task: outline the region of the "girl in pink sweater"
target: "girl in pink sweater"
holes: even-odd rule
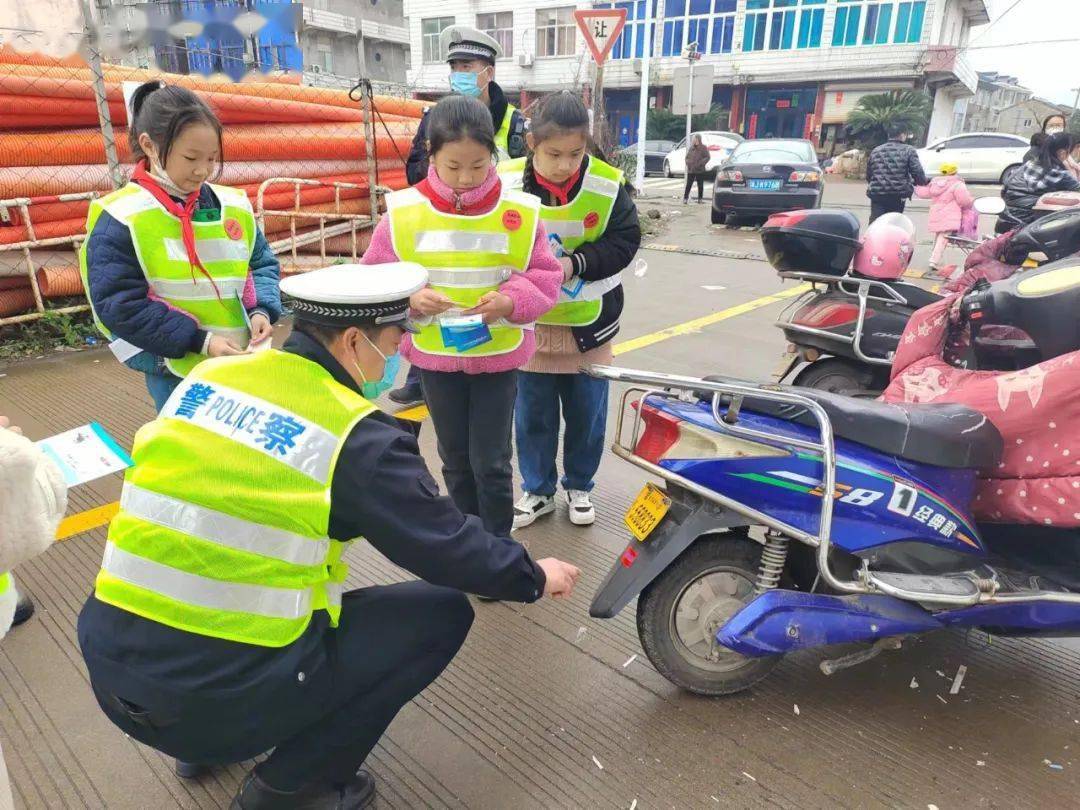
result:
[[[424,327],[419,335],[404,337],[401,354],[420,370],[424,395],[434,424],[447,490],[462,512],[480,517],[488,531],[507,536],[513,525],[513,500],[511,435],[517,388],[517,370],[531,358],[537,345],[532,324],[555,305],[564,273],[549,246],[534,197],[504,190],[493,165],[496,152],[491,115],[478,100],[458,95],[443,98],[428,114],[430,168],[426,179],[412,188],[389,195],[388,214],[379,221],[363,259],[364,265],[413,260],[427,266],[434,285],[413,295],[411,304]]]
[[[928,229],[937,235],[930,260],[930,269],[937,270],[947,245],[947,237],[961,230],[965,211],[973,208],[974,198],[970,193],[963,179],[956,175],[957,167],[953,164],[945,163],[940,168],[942,176],[933,178],[928,185],[914,188],[918,197],[931,200]]]

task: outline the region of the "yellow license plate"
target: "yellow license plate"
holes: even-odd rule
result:
[[[669,511],[671,504],[671,499],[658,487],[650,483],[643,488],[626,514],[624,522],[638,541],[644,541],[651,533]]]

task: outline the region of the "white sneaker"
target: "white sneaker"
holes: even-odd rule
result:
[[[541,517],[555,511],[555,501],[553,496],[542,496],[527,493],[514,505],[514,513],[513,528],[518,529],[526,527],[532,524]]]
[[[565,495],[569,509],[569,517],[572,523],[579,526],[592,525],[595,521],[595,511],[588,492],[575,490],[568,490]]]

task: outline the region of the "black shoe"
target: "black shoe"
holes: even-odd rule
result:
[[[184,779],[196,779],[203,775],[207,770],[208,766],[198,763],[188,762],[178,759],[174,760],[174,772],[177,777]]]
[[[388,396],[394,403],[404,407],[408,407],[418,405],[424,403],[424,395],[420,384],[407,384],[390,392]]]
[[[254,771],[248,774],[230,805],[230,810],[362,810],[373,802],[375,794],[375,781],[368,772],[360,770],[351,781],[340,787],[323,784],[309,786],[293,792],[279,791],[265,784]]]
[[[32,617],[35,611],[35,605],[29,596],[20,592],[14,614],[12,625],[13,627],[23,624]]]

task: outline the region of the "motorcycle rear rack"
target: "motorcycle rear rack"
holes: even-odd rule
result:
[[[859,279],[843,276],[830,276],[821,274],[793,273],[781,273],[780,277],[809,281],[815,285],[819,283],[836,288],[845,294],[858,300],[859,309],[855,329],[851,337],[824,330],[793,323],[789,320],[775,325],[783,330],[815,336],[828,340],[850,344],[855,357],[868,364],[890,366],[892,362],[892,357],[878,357],[866,354],[861,345],[868,300],[911,306],[902,294],[880,281]],[[785,312],[793,308],[804,299],[801,295]],[[884,290],[885,295],[871,294],[871,290]],[[855,291],[849,290],[846,284],[856,284]]]
[[[634,451],[641,434],[642,405],[649,396],[689,401],[700,392],[712,393],[712,415],[718,426],[729,434],[774,445],[780,444],[820,453],[823,466],[821,488],[824,493],[836,492],[836,456],[834,432],[828,414],[815,400],[795,392],[768,385],[709,381],[699,378],[599,365],[593,365],[584,370],[589,376],[630,385],[621,398],[612,450],[615,455],[664,480],[709,501],[816,549],[816,562],[822,581],[840,593],[882,593],[909,601],[938,605],[959,606],[1045,601],[1080,605],[1080,594],[1051,591],[1033,591],[1021,593],[998,593],[995,583],[954,576],[921,578],[871,571],[865,561],[854,580],[843,580],[832,571],[830,562],[833,498],[822,497],[817,534],[807,532],[697,483],[638,456]],[[736,424],[746,396],[805,407],[817,423],[820,438],[818,442],[763,432]],[[627,403],[636,393],[638,402],[628,443],[624,442]],[[727,412],[721,416],[720,407],[723,395],[731,398]]]

